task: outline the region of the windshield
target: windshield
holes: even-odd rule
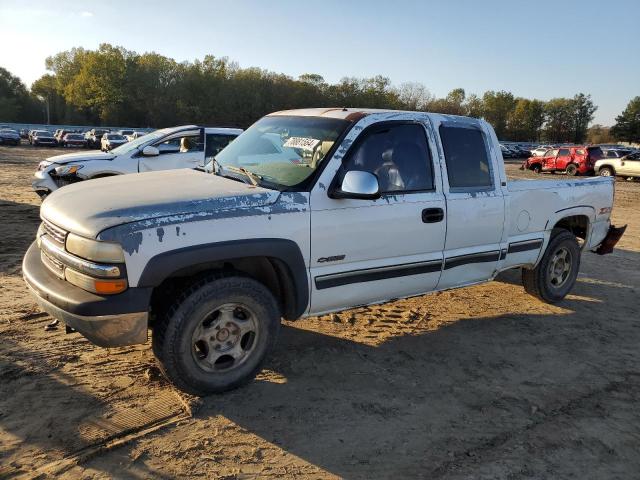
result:
[[[164,130],[157,130],[131,141],[111,150],[111,154],[120,155],[125,154],[144,146],[166,135],[168,133]]]
[[[283,116],[268,116],[258,121],[226,147],[215,157],[220,168],[219,174],[226,174],[225,167],[229,167],[229,171],[242,168],[258,176],[261,184],[279,189],[296,186],[306,180],[322,162],[337,139],[345,130],[350,122],[343,120],[330,118]],[[207,159],[210,165],[212,159]]]
[[[124,136],[116,134],[108,134],[108,137],[106,137],[110,140],[125,140]]]

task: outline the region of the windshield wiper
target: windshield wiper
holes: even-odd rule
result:
[[[220,170],[227,170],[244,174],[248,178],[250,182],[253,186],[259,186],[259,183],[262,178],[261,176],[243,167],[238,167],[225,165],[224,167],[218,164]]]

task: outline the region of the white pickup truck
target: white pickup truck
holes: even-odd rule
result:
[[[208,128],[189,125],[157,130],[112,149],[106,149],[105,144],[107,138],[103,137],[102,149],[108,152],[82,152],[53,156],[39,163],[32,182],[32,186],[41,199],[62,186],[85,180],[132,173],[185,168],[197,168],[204,165],[206,160],[214,156],[240,134],[243,130],[232,128]]]
[[[153,349],[163,373],[181,389],[198,395],[224,391],[252,379],[276,340],[281,318],[293,319],[490,281],[503,270],[521,267],[524,288],[547,303],[561,301],[576,282],[582,251],[610,252],[625,229],[609,225],[615,187],[612,178],[507,181],[498,141],[490,124],[478,119],[416,112],[340,109],[310,109],[275,113],[262,118],[215,157],[211,173],[193,170],[151,172],[79,183],[54,192],[41,204],[42,225],[23,262],[23,276],[43,309],[98,345],[110,347],[145,342],[151,328]]]

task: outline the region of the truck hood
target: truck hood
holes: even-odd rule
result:
[[[214,175],[187,169],[132,174],[85,181],[66,186],[55,191],[45,199],[41,207],[41,216],[61,228],[86,237],[95,238],[105,229],[129,223],[187,214],[201,215],[227,209],[241,209],[271,205],[277,200],[280,192],[253,186]]]
[[[47,158],[46,162],[55,163],[61,165],[73,162],[80,162],[94,160],[112,160],[116,156],[110,153],[96,152],[85,153],[83,152],[78,152],[76,153],[72,153],[60,155],[55,156]]]

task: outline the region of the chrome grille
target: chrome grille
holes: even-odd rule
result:
[[[64,230],[56,226],[45,220],[43,220],[43,226],[45,233],[51,237],[55,242],[63,246],[65,243],[67,232]]]
[[[41,258],[44,265],[58,277],[64,279],[64,265],[59,261],[48,255],[43,251],[41,251]]]

